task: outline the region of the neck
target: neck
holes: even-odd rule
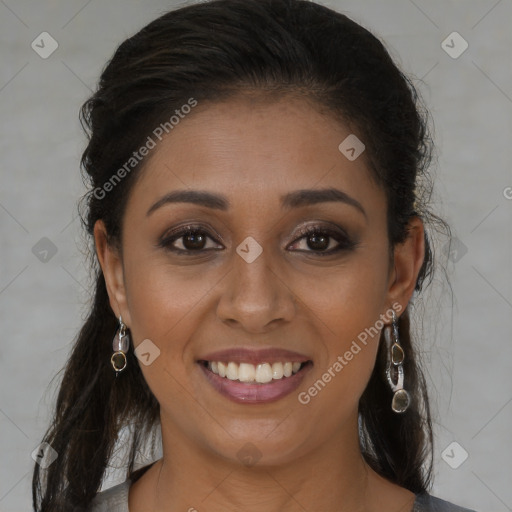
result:
[[[289,462],[263,465],[256,460],[254,464],[244,458],[245,465],[236,459],[229,459],[202,448],[172,428],[162,426],[163,458],[154,464],[141,479],[134,484],[130,496],[130,510],[147,510],[147,504],[153,502],[152,511],[179,510],[191,512],[233,512],[241,510],[248,512],[303,512],[307,510],[321,510],[325,512],[353,512],[375,510],[386,510],[382,501],[383,496],[400,496],[404,505],[393,510],[410,510],[414,495],[377,475],[365,462],[360,451],[356,416],[351,423],[335,438],[325,440],[313,450],[297,457],[291,457]],[[250,445],[246,445],[247,452],[251,450]],[[143,503],[144,507],[138,507],[138,503]]]

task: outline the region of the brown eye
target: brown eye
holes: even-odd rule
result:
[[[305,248],[297,250],[301,252],[312,252],[321,256],[326,255],[330,255],[340,251],[353,249],[356,245],[344,232],[331,229],[320,226],[309,226],[300,230],[301,237],[296,240],[293,248],[297,249],[298,242],[305,239]]]
[[[208,240],[216,241],[208,234],[208,232],[199,226],[185,226],[171,233],[163,238],[158,245],[176,253],[187,253],[200,252],[214,248],[217,249],[220,247],[216,245],[208,247]]]
[[[321,251],[325,250],[329,247],[330,241],[330,236],[324,234],[318,233],[314,233],[307,237],[307,241],[308,247],[314,250],[321,250]]]
[[[186,250],[192,250],[203,249],[206,241],[206,238],[203,233],[199,231],[190,232],[180,238],[182,238],[182,243]]]

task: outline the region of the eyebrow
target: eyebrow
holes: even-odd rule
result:
[[[325,202],[339,202],[353,206],[357,209],[367,218],[366,212],[360,202],[341,190],[333,188],[327,188],[323,189],[302,189],[288,193],[280,197],[281,204],[284,209],[298,208],[303,206],[307,206]],[[230,207],[230,203],[226,196],[209,192],[196,190],[178,190],[166,194],[150,207],[146,215],[148,216],[161,207],[167,204],[176,203],[190,203],[209,208],[223,211],[227,211]]]

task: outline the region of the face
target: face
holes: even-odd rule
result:
[[[94,234],[114,313],[123,317],[139,353],[144,377],[160,404],[163,431],[175,440],[233,460],[256,456],[269,464],[280,463],[354,437],[357,432],[357,405],[373,370],[382,323],[389,323],[392,305],[399,315],[410,299],[423,253],[421,223],[415,225],[414,236],[396,249],[394,263],[390,264],[385,192],[373,182],[363,154],[351,162],[337,147],[352,131],[337,120],[324,115],[305,100],[285,98],[265,102],[239,98],[222,104],[199,105],[157,145],[130,194],[123,222],[122,257],[104,243],[104,228],[99,221]],[[196,197],[191,193],[200,191],[208,196]]]

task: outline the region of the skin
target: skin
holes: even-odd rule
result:
[[[359,447],[356,408],[374,367],[379,337],[373,338],[306,406],[298,402],[297,393],[308,389],[350,346],[360,332],[372,325],[395,304],[402,313],[410,300],[424,255],[424,234],[421,219],[412,218],[407,241],[395,247],[390,265],[385,192],[373,182],[364,155],[350,162],[337,148],[352,130],[304,99],[287,97],[273,100],[239,97],[223,103],[199,105],[154,149],[130,195],[123,221],[122,254],[107,244],[103,222],[97,221],[94,232],[98,258],[104,273],[112,309],[129,326],[134,346],[149,338],[162,352],[150,365],[141,365],[145,379],[161,405],[163,457],[130,487],[129,512],[170,510],[185,511],[339,511],[411,512],[415,495],[378,475],[364,462]],[[211,351],[237,346],[286,348],[309,356],[314,365],[297,391],[271,404],[235,404],[209,386],[195,360]],[[323,257],[297,231],[304,224],[326,226],[343,228],[357,242],[355,248]],[[283,210],[278,197],[298,189],[317,189],[330,187],[343,191],[361,203],[367,215],[347,203],[329,202]],[[189,222],[200,225],[209,237],[201,254],[179,255],[156,245],[171,229]],[[146,211],[167,192],[189,188],[224,194],[232,205],[226,212],[188,203],[166,204],[147,217]],[[249,264],[234,250],[249,235],[263,247],[262,255]],[[236,455],[248,442],[256,447],[261,457],[254,466],[245,467]],[[183,235],[172,244],[184,249]],[[338,247],[338,241],[331,237],[328,249]]]

